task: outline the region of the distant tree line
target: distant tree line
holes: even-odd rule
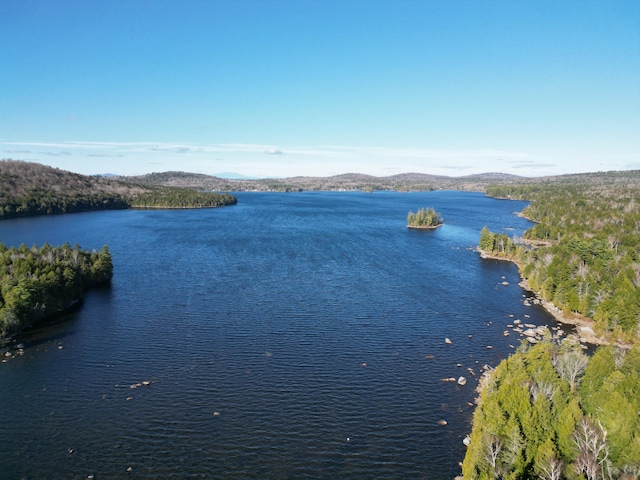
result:
[[[39,248],[35,246],[30,248],[23,244],[17,248],[10,248],[0,243],[0,336],[17,332],[33,323],[53,314],[62,311],[81,299],[86,288],[92,285],[111,280],[113,269],[111,256],[106,246],[99,251],[82,250],[79,246],[72,247],[68,244],[57,247],[46,244]]]
[[[97,193],[93,194],[89,193],[84,194],[80,193],[69,195],[49,192],[33,192],[21,197],[10,197],[6,195],[0,195],[0,219],[39,215],[59,214],[110,209],[126,209],[130,207],[130,200],[118,195],[108,195]]]
[[[589,184],[497,186],[486,189],[489,195],[531,200],[530,204],[524,209],[523,214],[537,223],[519,239],[482,229],[479,247],[487,253],[511,259],[518,263],[522,275],[541,296],[569,314],[574,313],[594,319],[599,331],[627,341],[637,341],[640,336],[640,187],[619,182],[605,183],[602,179],[599,183]]]
[[[497,368],[482,378],[480,402],[474,414],[472,431],[462,470],[465,479],[583,479],[638,478],[640,471],[640,346],[626,350],[613,346],[600,347],[591,358],[584,354],[579,344],[567,339],[561,345],[548,340],[530,348],[524,342],[515,354],[500,363]]]
[[[233,196],[227,193],[223,193],[201,192],[185,188],[179,188],[175,187],[169,188],[155,188],[150,191],[140,194],[131,200],[130,206],[134,208],[203,208],[233,205],[237,204],[237,199]]]
[[[5,195],[0,197],[0,219],[39,215],[58,214],[100,210],[126,209],[131,208],[201,208],[227,206],[236,204],[238,199],[227,193],[220,193],[198,192],[193,190],[174,187],[156,188],[134,196],[107,195],[99,193],[78,193],[70,195],[56,194],[49,192],[34,192],[19,198],[9,198]]]

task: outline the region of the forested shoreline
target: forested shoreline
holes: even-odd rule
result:
[[[173,187],[170,189],[154,189],[149,192],[141,194],[132,199],[129,208],[212,208],[231,205],[235,205],[238,201],[235,197],[227,193],[200,192],[184,188]]]
[[[464,479],[516,479],[537,478],[549,480],[575,479],[638,478],[640,470],[640,347],[625,349],[615,346],[600,346],[592,357],[585,355],[577,342],[567,339],[559,343],[548,340],[533,346],[523,343],[515,354],[500,363],[496,369],[487,373],[481,380],[480,397],[473,419],[473,427],[462,469]]]
[[[505,479],[538,478],[551,480],[574,479],[638,478],[640,474],[640,305],[640,191],[637,175],[621,176],[604,174],[598,182],[586,183],[568,177],[566,184],[506,185],[488,187],[486,193],[494,197],[527,200],[531,202],[520,214],[537,223],[520,238],[482,228],[478,249],[491,256],[515,262],[528,286],[544,300],[556,306],[569,318],[593,320],[596,332],[608,345],[598,347],[591,358],[584,354],[578,342],[568,339],[561,343],[549,339],[533,347],[523,342],[517,352],[483,377],[479,387],[480,395],[462,471],[465,479]]]
[[[86,289],[93,285],[110,281],[113,274],[113,267],[111,255],[106,245],[99,251],[82,250],[78,245],[72,247],[69,243],[56,247],[46,244],[41,247],[34,246],[29,248],[25,245],[9,248],[0,242],[0,338],[14,334],[49,316],[63,311],[81,300]]]
[[[594,320],[596,333],[610,340],[634,343],[640,342],[640,188],[635,184],[621,184],[617,182],[609,184],[525,185],[507,185],[488,187],[486,193],[491,196],[514,198],[531,201],[521,214],[537,223],[520,238],[510,236],[502,232],[491,232],[485,228],[480,235],[479,248],[493,256],[511,260],[519,265],[521,275],[528,283],[531,289],[563,311],[566,316],[580,316]]]

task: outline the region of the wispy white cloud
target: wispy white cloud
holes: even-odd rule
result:
[[[185,153],[192,151],[192,148],[183,146],[177,146],[173,147],[150,147],[149,149],[150,151],[159,152],[167,152],[176,153],[180,154]]]
[[[149,173],[150,164],[155,169],[178,170],[214,174],[222,169],[250,176],[277,177],[300,175],[322,176],[350,172],[355,172],[382,175],[407,172],[418,172],[440,174],[449,174],[453,171],[461,175],[490,171],[520,171],[527,175],[527,168],[539,168],[551,165],[524,152],[495,149],[437,149],[406,147],[326,145],[284,145],[241,143],[200,144],[185,142],[114,142],[92,141],[38,142],[0,141],[0,146],[11,150],[32,151],[32,160],[81,173],[95,173],[97,165],[88,161],[88,158],[107,161],[110,170],[124,175]]]
[[[63,151],[49,152],[48,151],[38,152],[38,153],[51,156],[68,156],[72,155],[72,153],[68,151],[64,150]]]
[[[105,154],[93,153],[89,153],[85,155],[89,157],[106,158],[120,158],[124,155],[120,154]]]
[[[188,152],[265,153],[272,155],[279,155],[285,152],[290,155],[333,157],[345,158],[354,157],[385,158],[459,159],[488,159],[525,160],[529,157],[527,153],[495,149],[451,150],[417,148],[389,147],[379,146],[373,147],[367,146],[363,147],[338,145],[314,146],[293,146],[282,149],[268,144],[235,143],[211,144],[166,143],[148,142],[91,142],[87,141],[51,142],[12,142],[0,141],[0,145],[28,147],[48,147],[64,149],[68,151],[72,149],[90,149],[115,150],[125,152],[138,152],[144,150],[156,152],[184,153]]]
[[[531,161],[526,162],[511,162],[511,167],[515,169],[544,169],[555,168],[558,166],[553,163],[547,163]]]

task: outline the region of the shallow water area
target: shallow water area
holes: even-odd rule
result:
[[[532,224],[512,214],[526,203],[492,199],[477,193],[440,191],[417,193],[374,192],[238,193],[238,206],[207,210],[117,211],[11,220],[0,223],[0,241],[8,245],[76,242],[85,248],[111,247],[115,273],[110,287],[90,290],[80,308],[54,324],[20,336],[11,346],[0,368],[0,404],[5,430],[12,435],[0,454],[2,478],[254,478],[454,478],[465,453],[462,440],[469,430],[475,386],[483,364],[495,365],[518,345],[517,335],[502,335],[515,317],[537,325],[555,323],[540,306],[526,306],[514,264],[481,258],[473,250],[483,226],[520,234]],[[436,230],[406,229],[407,212],[431,206],[441,213],[446,224]],[[441,379],[466,377],[465,386]],[[23,354],[16,354],[15,343],[23,343]]]

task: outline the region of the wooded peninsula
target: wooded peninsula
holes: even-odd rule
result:
[[[17,248],[8,248],[0,242],[0,338],[8,334],[16,333],[47,317],[65,310],[82,299],[84,291],[90,286],[108,281],[112,278],[113,268],[110,252],[106,246],[99,251],[82,250],[79,246],[71,247],[68,243],[62,246],[56,247],[46,244],[39,248],[35,246],[30,248],[23,244]]]
[[[206,208],[233,205],[237,203],[237,198],[227,193],[216,193],[195,188],[144,185],[118,178],[110,178],[98,176],[87,176],[61,170],[35,163],[9,160],[1,160],[0,165],[0,219],[40,215],[69,213],[113,209],[142,208]]]

